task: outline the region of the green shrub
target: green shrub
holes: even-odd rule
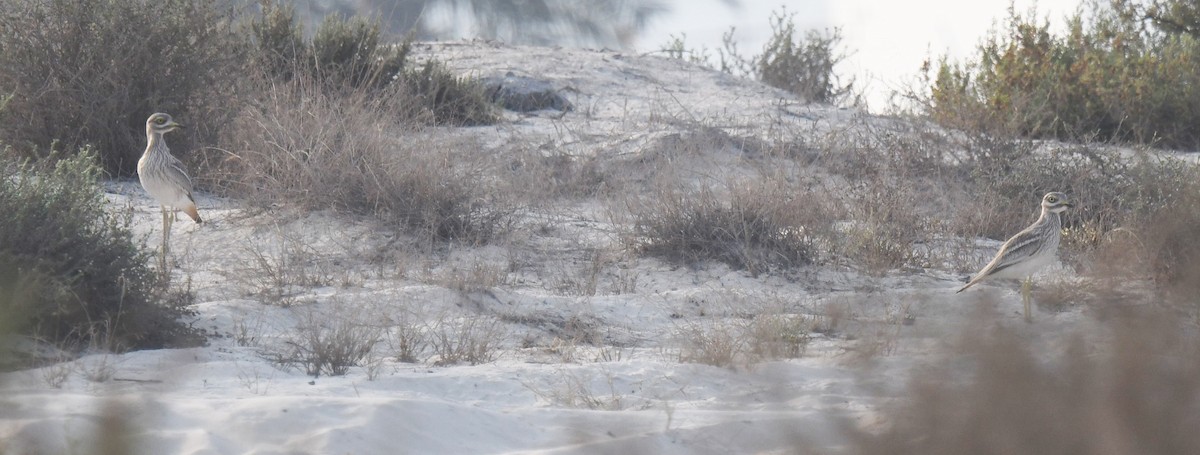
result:
[[[711,62],[708,49],[692,50],[687,48],[684,42],[685,36],[674,36],[661,50],[672,58],[682,59],[741,77],[750,77],[769,85],[793,93],[811,102],[835,104],[856,104],[860,101],[853,87],[853,79],[843,83],[834,68],[846,58],[839,49],[842,38],[840,29],[822,32],[810,30],[800,37],[794,22],[795,13],[789,13],[785,7],[779,12],[773,13],[770,19],[771,35],[761,53],[747,57],[738,51],[732,28],[723,36],[723,47],[717,50],[717,63]]]
[[[402,77],[409,95],[430,114],[438,124],[461,126],[475,126],[495,123],[498,119],[495,107],[487,95],[482,84],[473,78],[457,76],[436,60],[428,60],[418,69],[410,69],[405,71]]]
[[[398,46],[391,46],[381,43],[380,24],[361,17],[348,18],[336,13],[325,17],[310,40],[304,40],[302,26],[295,21],[295,7],[290,4],[279,6],[270,1],[262,1],[262,15],[251,21],[249,29],[256,46],[254,55],[260,65],[277,78],[289,80],[300,71],[327,84],[328,89],[381,88],[391,83],[402,70],[410,48],[407,41]]]
[[[103,168],[111,174],[133,175],[137,160],[145,147],[145,120],[152,112],[164,111],[184,119],[192,119],[195,126],[172,142],[173,149],[186,150],[209,141],[227,118],[229,99],[240,73],[239,39],[230,25],[232,16],[208,0],[123,1],[97,0],[0,0],[0,93],[10,97],[0,116],[0,136],[28,156],[37,156],[57,140],[64,150],[75,150],[86,143],[94,146],[101,156]]]
[[[771,36],[762,53],[753,59],[754,72],[758,79],[767,84],[793,93],[813,102],[836,104],[853,95],[853,80],[842,85],[833,68],[845,58],[836,50],[842,38],[839,28],[823,33],[809,30],[802,39],[797,34],[794,23],[794,13],[788,14],[786,10],[771,17]]]
[[[350,92],[361,89],[380,90],[379,96],[406,95],[408,102],[419,106],[429,114],[425,119],[443,125],[465,126],[495,123],[498,118],[493,104],[486,95],[483,86],[473,78],[457,76],[432,58],[418,68],[410,67],[408,59],[411,48],[411,39],[397,45],[383,44],[379,23],[360,17],[346,18],[337,14],[326,16],[309,41],[304,40],[302,27],[296,23],[292,5],[276,6],[273,2],[263,1],[263,15],[250,23],[250,30],[257,45],[255,53],[258,62],[272,77],[287,81],[301,73],[311,81],[319,81],[326,90]]]
[[[948,126],[1000,135],[1017,135],[1028,138],[1099,139],[1174,147],[1195,147],[1200,145],[1200,133],[1194,128],[1200,117],[1200,39],[1160,21],[1142,22],[1145,16],[1134,2],[1121,0],[1108,4],[1097,2],[1070,18],[1066,34],[1052,34],[1048,21],[1038,22],[1033,11],[1025,16],[1011,9],[1004,29],[992,33],[979,48],[977,58],[966,63],[953,63],[943,59],[936,67],[926,107],[931,117]]]
[[[58,161],[53,167],[35,168],[28,165],[17,165],[15,173],[0,180],[0,240],[0,296],[4,296],[4,316],[21,315],[23,321],[15,325],[18,333],[45,339],[67,347],[82,347],[99,342],[112,349],[157,348],[194,341],[192,331],[177,320],[185,314],[183,309],[158,304],[164,293],[149,263],[150,255],[134,237],[128,217],[106,211],[107,203],[98,183],[100,172],[94,152],[85,149],[76,156]]]

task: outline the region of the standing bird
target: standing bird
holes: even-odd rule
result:
[[[979,271],[967,284],[956,292],[961,292],[986,279],[1024,279],[1021,289],[1026,320],[1030,322],[1030,291],[1032,274],[1054,261],[1060,241],[1061,227],[1060,213],[1073,206],[1065,194],[1058,192],[1052,192],[1045,195],[1042,200],[1040,217],[1031,225],[1009,239],[1001,246],[994,259]]]
[[[163,135],[184,126],[173,121],[170,115],[163,113],[155,113],[149,117],[146,123],[147,147],[137,166],[139,179],[144,189],[156,200],[160,203],[163,216],[163,244],[160,265],[164,272],[171,226],[177,211],[182,210],[197,223],[202,223],[192,193],[193,185],[191,180],[180,161],[170,154]]]

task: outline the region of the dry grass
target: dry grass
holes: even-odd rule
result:
[[[855,431],[852,453],[925,454],[1194,453],[1200,450],[1200,396],[1200,341],[1194,329],[1171,317],[1144,307],[1106,320],[1097,341],[1081,332],[1069,337],[1067,345],[1046,349],[1015,330],[997,326],[985,330],[972,326],[963,337],[962,350],[915,374],[903,404],[884,411],[891,426],[876,435]]]
[[[112,175],[132,175],[145,144],[145,120],[153,112],[169,112],[191,128],[172,137],[171,145],[177,152],[192,149],[197,143],[209,143],[232,114],[229,101],[237,95],[244,40],[237,35],[231,11],[219,2],[200,1],[6,0],[0,3],[0,100],[0,138],[31,156],[46,157],[53,143],[73,153],[80,146],[92,144],[100,152],[102,167]]]
[[[298,77],[287,83],[263,81],[263,100],[242,110],[222,141],[226,150],[209,154],[207,184],[259,206],[281,204],[308,210],[330,209],[375,217],[388,224],[409,229],[427,242],[449,240],[471,244],[486,243],[509,232],[523,203],[519,199],[523,194],[512,180],[505,178],[508,164],[494,154],[476,153],[475,148],[441,137],[419,126],[421,112],[414,112],[401,91],[360,90],[333,94],[321,88],[320,84]]]
[[[472,365],[487,363],[495,360],[508,335],[508,331],[500,320],[494,317],[482,315],[472,315],[465,317],[452,317],[444,313],[429,327],[427,341],[435,359],[432,364],[442,366],[466,363]]]
[[[580,373],[564,370],[559,373],[559,377],[553,386],[547,388],[525,383],[525,387],[541,399],[556,407],[575,409],[606,410],[623,410],[622,396],[617,391],[612,375],[606,375],[604,385],[597,387],[595,378]],[[603,392],[598,392],[597,388],[604,388]]]
[[[269,349],[265,354],[276,363],[285,368],[300,367],[307,375],[316,376],[323,374],[338,376],[345,375],[352,366],[360,366],[375,346],[382,341],[383,331],[380,327],[361,320],[361,315],[340,313],[333,317],[319,314],[315,311],[307,311],[302,314],[301,323],[283,339],[283,345]]]
[[[777,269],[808,265],[818,260],[817,237],[829,232],[829,218],[823,217],[824,201],[815,194],[780,179],[731,180],[727,185],[693,188],[681,183],[667,184],[650,195],[626,202],[634,220],[625,239],[627,244],[644,254],[660,257],[677,263],[692,264],[710,260],[722,262],[755,275]]]
[[[680,316],[673,337],[680,362],[703,364],[726,368],[745,368],[760,362],[803,357],[819,318],[812,315],[797,313],[794,304],[775,296],[743,296],[732,294],[727,296],[725,316],[707,315],[707,310],[701,310],[702,314],[695,316]]]

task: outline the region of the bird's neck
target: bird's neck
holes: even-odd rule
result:
[[[149,153],[154,150],[160,148],[166,149],[166,145],[162,134],[154,132],[148,132],[147,134],[148,142],[145,154],[146,153]]]
[[[1061,226],[1060,217],[1059,213],[1052,211],[1047,208],[1042,208],[1042,209],[1038,223],[1041,224],[1051,224],[1055,226]]]

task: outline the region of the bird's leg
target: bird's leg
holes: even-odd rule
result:
[[[1023,281],[1021,290],[1024,308],[1024,315],[1026,322],[1032,322],[1031,309],[1031,277],[1028,277]]]
[[[160,247],[160,252],[158,260],[158,265],[160,277],[164,274],[168,240],[168,227],[165,209],[160,207],[160,212],[162,216],[162,243]]]

